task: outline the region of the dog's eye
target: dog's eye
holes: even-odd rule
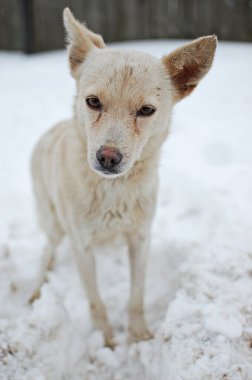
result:
[[[86,98],[86,102],[89,107],[93,109],[100,109],[102,105],[101,105],[100,101],[97,97],[93,96]]]
[[[143,106],[142,108],[137,111],[137,116],[144,117],[150,116],[157,110],[153,107],[149,106]]]

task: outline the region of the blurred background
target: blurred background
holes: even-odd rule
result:
[[[64,7],[69,6],[77,18],[86,22],[88,27],[101,34],[107,42],[140,39],[193,38],[203,35],[215,33],[220,40],[245,41],[252,41],[252,0],[88,0],[0,0],[0,49],[23,51],[29,53],[64,48],[64,33],[62,23],[62,11]]]

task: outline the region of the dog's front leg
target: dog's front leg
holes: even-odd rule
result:
[[[141,235],[142,234],[135,234],[128,237],[128,242],[129,258],[130,268],[131,282],[129,304],[129,321],[128,325],[129,335],[129,342],[136,342],[142,340],[150,339],[152,336],[148,329],[145,319],[144,314],[144,295],[145,279],[146,265],[148,256],[149,248],[149,238]],[[147,235],[150,231],[146,231]]]
[[[100,330],[104,333],[105,341],[106,345],[110,347],[114,347],[113,333],[110,325],[108,319],[105,307],[102,301],[100,294],[98,290],[96,274],[95,258],[90,248],[81,244],[77,244],[72,241],[73,246],[76,260],[81,279],[84,285],[89,302],[90,310],[92,321],[95,327]]]

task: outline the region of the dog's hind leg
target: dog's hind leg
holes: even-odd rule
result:
[[[47,205],[44,201],[39,207],[38,211],[40,222],[42,228],[46,234],[48,241],[43,253],[42,258],[42,264],[39,275],[39,278],[36,290],[33,293],[29,300],[29,303],[33,303],[37,299],[40,297],[41,289],[44,283],[48,281],[48,273],[53,267],[54,257],[55,251],[57,247],[61,241],[63,236],[64,236],[64,232],[58,221],[57,217],[54,210],[48,199]]]
[[[43,252],[43,254],[42,261],[43,259],[42,265],[40,269],[38,284],[36,289],[33,293],[31,297],[29,299],[29,303],[31,304],[40,297],[41,293],[41,289],[44,283],[48,281],[47,275],[48,271],[52,269],[53,263],[53,248],[49,243],[45,248]]]
[[[134,234],[128,237],[128,245],[131,282],[129,304],[129,320],[128,325],[129,337],[128,339],[129,343],[150,339],[152,336],[148,329],[144,316],[144,294],[145,280],[146,264],[148,256],[149,250],[149,238],[138,234]]]

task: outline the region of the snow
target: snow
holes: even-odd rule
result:
[[[103,252],[96,251],[100,286],[115,332],[117,345],[114,351],[104,347],[103,335],[92,328],[85,293],[80,282],[70,251],[69,241],[65,240],[57,252],[55,269],[49,274],[49,282],[43,286],[41,298],[30,307],[27,300],[35,288],[45,239],[37,225],[32,196],[29,168],[31,150],[41,134],[55,122],[70,116],[75,84],[68,73],[66,53],[61,51],[27,56],[17,53],[2,52],[0,56],[1,74],[0,190],[0,380],[169,380],[252,380],[252,141],[252,96],[251,89],[252,45],[221,42],[211,71],[191,96],[175,107],[171,135],[163,147],[160,165],[160,187],[157,211],[152,232],[152,244],[147,276],[146,303],[147,317],[155,338],[150,341],[127,345],[126,328],[129,281],[126,247],[104,247]],[[182,42],[165,40],[128,43],[119,45],[149,52],[159,56],[177,47]]]

